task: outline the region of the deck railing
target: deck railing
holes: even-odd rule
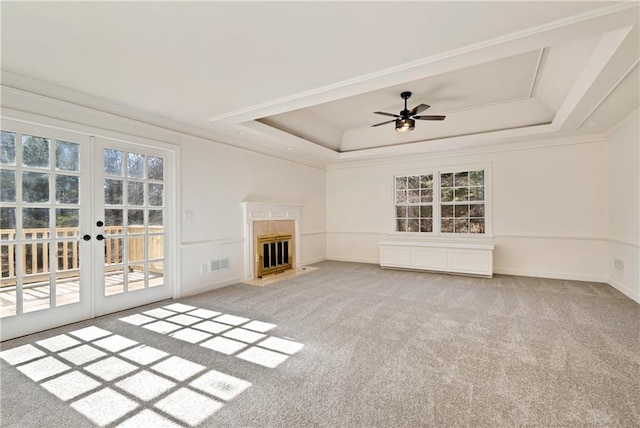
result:
[[[33,280],[46,277],[54,269],[58,277],[72,276],[76,274],[80,266],[79,253],[79,229],[75,227],[59,227],[54,229],[55,236],[52,241],[51,230],[47,228],[22,229],[22,241],[23,245],[22,258],[23,273]],[[106,226],[104,230],[105,242],[105,266],[112,266],[123,265],[124,238],[129,240],[127,261],[129,270],[143,270],[143,264],[131,264],[139,261],[148,260],[161,260],[164,255],[164,238],[162,226],[149,226],[147,238],[149,252],[145,259],[144,236],[144,226],[129,226],[125,235],[122,226]],[[11,286],[15,285],[16,273],[16,229],[0,229],[0,287]],[[150,263],[149,270],[158,273],[162,273],[163,263]],[[57,246],[55,253],[55,260],[50,260],[49,247],[52,243]]]

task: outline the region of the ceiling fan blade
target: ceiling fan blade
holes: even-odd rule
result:
[[[444,120],[446,116],[440,115],[422,115],[420,116],[413,116],[412,119],[425,120]]]
[[[413,108],[409,113],[410,116],[412,116],[422,112],[430,108],[430,106],[425,104],[419,104],[419,105]]]
[[[379,123],[372,125],[372,127],[375,127],[389,123],[395,122],[396,120],[394,119],[392,120],[391,120]]]
[[[399,118],[401,116],[394,114],[393,114],[382,112],[374,112],[374,114],[377,114],[382,115],[395,117]]]

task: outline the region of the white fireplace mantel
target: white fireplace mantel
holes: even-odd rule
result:
[[[294,244],[295,251],[294,262],[293,268],[297,268],[300,258],[300,220],[303,206],[277,203],[253,202],[242,202],[244,223],[244,276],[245,280],[250,280],[254,279],[254,249],[253,228],[254,222],[259,221],[293,220],[295,225]]]

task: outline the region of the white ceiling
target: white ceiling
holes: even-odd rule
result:
[[[31,90],[120,113],[229,144],[316,166],[347,160],[407,154],[537,135],[603,132],[638,107],[639,2],[315,2],[2,2],[2,85]],[[402,109],[401,91],[412,91],[409,108],[421,103],[432,105],[424,114],[447,114],[443,122],[418,121],[415,131],[400,135],[391,124],[373,128],[369,125],[386,120],[373,111],[396,113]]]

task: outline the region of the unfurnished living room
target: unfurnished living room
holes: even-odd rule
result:
[[[173,2],[57,2],[1,1],[0,268],[0,426],[10,428],[161,427],[640,427],[640,2],[583,1]]]

